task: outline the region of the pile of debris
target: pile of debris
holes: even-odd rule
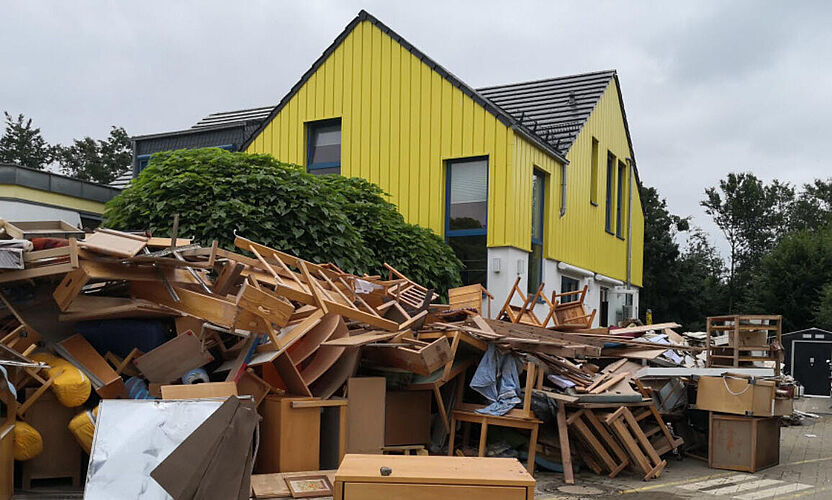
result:
[[[90,455],[85,495],[102,499],[116,485],[125,492],[151,491],[192,499],[206,471],[223,469],[222,483],[230,497],[252,490],[257,499],[291,496],[291,483],[299,477],[330,488],[346,454],[435,454],[516,457],[526,461],[529,473],[540,467],[561,472],[570,484],[579,465],[612,477],[629,468],[646,480],[659,477],[667,463],[663,456],[679,450],[686,440],[673,431],[688,425],[689,387],[696,384],[698,348],[676,333],[674,323],[592,329],[595,312],[585,307],[586,289],[543,298],[541,285],[536,294],[523,295],[518,280],[495,319],[490,319],[490,293],[478,284],[448,291],[448,304],[438,304],[440,297],[387,265],[387,276],[356,276],[330,263],[313,263],[236,235],[236,251],[197,245],[188,240],[101,229],[87,235],[57,223],[23,229],[5,222],[6,239],[0,249],[12,255],[0,273],[0,372],[5,418],[0,429],[3,450],[14,450],[25,490],[40,478],[67,478],[78,485],[84,467],[82,451]],[[3,452],[0,497],[12,488],[11,454]],[[469,448],[471,423],[481,425],[476,448]],[[540,302],[547,313],[542,322],[533,310]],[[130,420],[131,432],[123,430],[128,415],[142,416]]]

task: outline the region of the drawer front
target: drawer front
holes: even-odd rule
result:
[[[467,485],[406,484],[401,483],[345,483],[343,500],[423,500],[432,498],[446,500],[526,500],[527,489],[522,487],[479,486]]]

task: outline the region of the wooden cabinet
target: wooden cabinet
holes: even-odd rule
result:
[[[760,418],[721,414],[710,412],[709,442],[709,466],[715,468],[749,472],[753,472],[779,463],[780,426],[777,418]]]
[[[444,500],[534,500],[535,480],[517,459],[498,458],[428,456],[372,455],[348,455],[344,459],[335,475],[334,500],[379,500],[393,498],[400,500],[422,500],[432,498],[440,498]],[[386,477],[381,474],[382,467],[388,467],[391,472]]]
[[[270,396],[264,400],[259,409],[263,420],[260,427],[261,439],[255,469],[257,473],[268,473],[319,470],[319,465],[321,412],[320,407],[292,408],[292,401],[300,401],[313,400],[313,398]]]
[[[80,482],[82,455],[82,450],[68,428],[68,423],[82,408],[68,408],[62,405],[50,390],[41,395],[26,413],[26,421],[41,434],[43,441],[43,452],[34,458],[21,463],[22,469],[22,487],[27,490],[31,488],[32,480],[66,478],[70,478],[73,486],[78,486]],[[30,387],[27,391],[27,398],[35,391]]]

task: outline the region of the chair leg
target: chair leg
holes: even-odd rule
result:
[[[454,456],[454,445],[456,429],[456,421],[452,416],[450,427],[448,447],[448,456]]]
[[[478,457],[484,457],[486,450],[486,445],[488,426],[487,422],[483,419],[481,427],[480,439],[478,453]]]
[[[538,425],[536,425],[531,429],[531,433],[529,442],[528,461],[527,468],[530,474],[534,474],[535,463],[536,447],[538,435]]]
[[[439,387],[435,386],[433,389],[435,397],[440,418],[442,419],[442,422],[447,432],[451,432],[449,425],[449,420],[447,412],[444,403],[441,391]]]
[[[462,444],[463,448],[467,448],[470,442],[470,438],[471,426],[470,422],[463,422],[462,427],[463,425],[463,435]]]

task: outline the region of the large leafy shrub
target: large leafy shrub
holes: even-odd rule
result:
[[[179,214],[179,234],[206,243],[216,238],[224,248],[233,248],[234,231],[243,236],[312,261],[333,263],[348,272],[382,274],[384,261],[389,263],[418,282],[441,291],[457,285],[462,265],[445,242],[430,230],[406,223],[394,205],[388,202],[379,187],[361,179],[336,176],[312,176],[299,166],[280,162],[267,155],[253,155],[209,148],[160,153],[153,156],[147,168],[122,193],[106,205],[105,226],[122,229],[150,229],[154,235],[169,235],[174,214]]]

